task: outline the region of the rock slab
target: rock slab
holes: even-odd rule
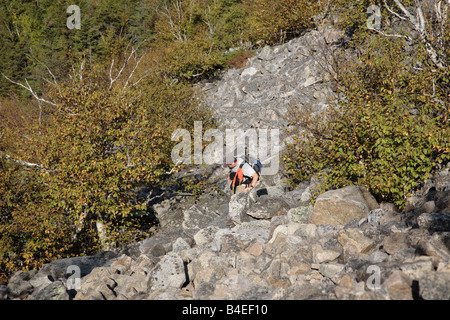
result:
[[[364,218],[368,218],[370,211],[378,208],[379,206],[377,202],[374,198],[364,187],[356,186],[349,186],[336,190],[328,191],[320,195],[317,199],[312,212],[309,218],[309,223],[313,223],[319,225],[323,224],[340,225],[345,224],[353,220],[360,220]]]

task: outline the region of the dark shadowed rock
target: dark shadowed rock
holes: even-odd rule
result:
[[[69,295],[65,286],[63,282],[61,281],[54,281],[54,282],[47,286],[43,289],[42,290],[33,292],[33,294],[29,296],[28,300],[69,300]]]
[[[21,297],[25,297],[29,295],[33,291],[33,287],[30,282],[30,280],[38,271],[18,271],[10,278],[7,287],[7,291],[9,296],[13,298]]]
[[[423,213],[417,218],[417,222],[421,228],[423,228],[433,232],[434,231],[450,231],[450,215],[443,214],[437,213]]]

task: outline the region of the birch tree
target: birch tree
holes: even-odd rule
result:
[[[427,53],[434,66],[440,69],[445,69],[448,65],[448,30],[449,26],[448,15],[450,0],[431,0],[427,1],[421,0],[414,0],[413,6],[407,6],[400,0],[393,0],[391,1],[383,0],[383,4],[388,13],[402,21],[407,22],[411,29],[415,31],[416,36],[411,33],[404,34],[398,33],[391,33],[376,29],[372,29],[381,34],[390,37],[400,37],[405,38],[408,42],[412,42],[417,39],[424,45]]]
[[[42,117],[34,116],[27,125],[19,129],[7,124],[11,121],[0,112],[0,256],[6,257],[4,261],[9,270],[19,267],[34,268],[53,259],[82,254],[90,254],[99,250],[141,240],[151,235],[154,221],[149,218],[144,200],[136,196],[137,188],[145,186],[156,189],[173,165],[170,151],[174,144],[171,140],[172,133],[177,128],[192,128],[194,120],[207,119],[207,113],[203,112],[192,97],[193,91],[184,84],[176,84],[142,65],[147,56],[139,53],[137,45],[131,43],[122,56],[115,56],[107,68],[91,64],[84,60],[74,63],[67,77],[60,79],[49,76],[50,81],[40,95],[27,80],[14,79],[3,73],[3,77],[30,93],[36,104],[42,107]],[[16,255],[8,257],[12,251]]]

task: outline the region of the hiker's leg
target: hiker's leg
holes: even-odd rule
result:
[[[231,191],[232,191],[232,195],[237,194],[244,191],[245,189],[245,185],[239,185],[235,188],[232,188]]]

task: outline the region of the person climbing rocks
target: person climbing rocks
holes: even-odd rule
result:
[[[238,157],[234,157],[233,162],[227,165],[230,170],[227,180],[230,184],[231,194],[236,194],[242,192],[247,192],[253,189],[256,185],[259,179],[258,173],[253,169],[251,165],[245,162],[242,158]]]

